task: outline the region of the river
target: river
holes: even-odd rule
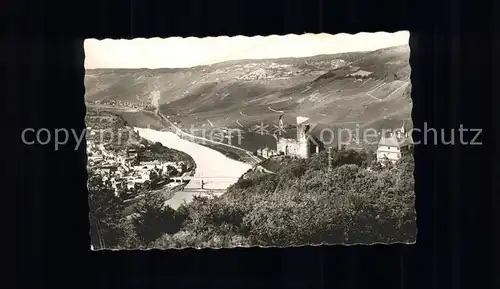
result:
[[[179,138],[179,136],[172,132],[158,131],[152,129],[138,128],[134,128],[139,134],[143,138],[151,141],[158,142],[167,147],[184,152],[191,156],[196,164],[195,177],[202,177],[205,181],[204,188],[208,190],[216,190],[220,192],[226,189],[232,184],[236,182],[239,177],[249,170],[251,166],[245,163],[228,158],[223,154],[210,148]],[[194,183],[187,185],[184,191],[179,191],[166,203],[173,208],[176,208],[185,201],[188,202],[196,195],[208,195],[200,190],[200,186]]]

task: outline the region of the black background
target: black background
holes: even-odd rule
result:
[[[4,168],[2,232],[4,263],[2,288],[141,288],[445,288],[492,288],[493,237],[497,216],[493,217],[493,193],[500,191],[496,177],[500,176],[496,164],[498,138],[491,126],[498,102],[493,96],[496,58],[491,58],[497,50],[492,25],[494,8],[490,3],[475,1],[474,5],[451,1],[436,4],[429,1],[274,1],[195,1],[68,1],[56,4],[8,0],[2,4],[3,38],[1,48],[5,106],[2,111],[2,136],[3,154],[8,160]],[[425,120],[429,127],[450,129],[459,127],[484,128],[480,138],[483,146],[428,146],[415,148],[418,236],[417,245],[327,246],[294,248],[148,251],[90,252],[84,148],[74,152],[71,143],[56,152],[52,146],[23,146],[19,135],[25,127],[84,129],[84,62],[83,39],[88,38],[137,38],[180,36],[187,37],[320,33],[393,31],[411,30],[411,50],[413,114],[414,127],[422,128]]]

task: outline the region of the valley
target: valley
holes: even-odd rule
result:
[[[264,146],[275,147],[275,139],[272,135],[276,129],[279,116],[283,114],[283,122],[292,131],[286,132],[293,134],[295,117],[300,116],[308,117],[311,124],[317,128],[313,133],[325,127],[363,130],[401,127],[402,121],[411,122],[409,46],[404,45],[367,52],[360,52],[299,58],[290,58],[255,60],[238,60],[197,67],[172,69],[103,69],[87,70],[85,81],[87,92],[86,101],[96,105],[113,101],[124,101],[148,109],[155,107],[174,124],[184,131],[189,131],[199,136],[210,134],[214,130],[240,131],[241,136],[235,145],[251,151]],[[138,111],[131,110],[120,113],[133,126],[156,128],[161,127],[154,115]],[[221,133],[221,141],[229,144],[230,138]],[[266,134],[257,131],[259,126],[266,128]]]

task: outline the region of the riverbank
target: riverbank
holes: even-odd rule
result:
[[[141,137],[154,142],[159,142],[163,145],[169,148],[181,151],[191,156],[196,164],[196,168],[194,178],[202,178],[204,183],[203,188],[207,190],[217,190],[217,195],[219,195],[232,184],[236,183],[241,176],[252,167],[248,164],[234,160],[215,150],[199,144],[182,139],[176,134],[172,132],[158,131],[152,129],[136,128],[133,129],[138,132]],[[184,191],[179,191],[174,194],[168,202],[168,204],[177,207],[184,201],[188,202],[196,195],[208,195],[210,194],[197,187],[193,180],[193,184],[188,184]]]

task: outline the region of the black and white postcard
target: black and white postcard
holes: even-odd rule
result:
[[[259,247],[281,247],[338,244],[414,243],[417,234],[414,198],[411,80],[409,31],[395,33],[321,34],[187,38],[178,37],[124,40],[85,40],[86,132],[85,136],[88,161],[89,218],[92,249],[146,249]]]

